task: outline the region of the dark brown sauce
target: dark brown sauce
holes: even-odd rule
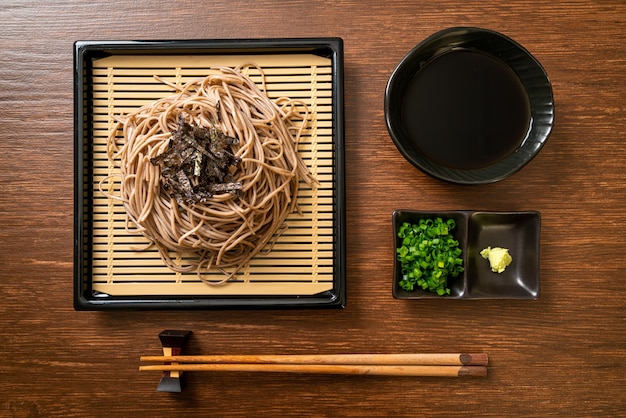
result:
[[[478,169],[491,165],[513,152],[525,138],[530,124],[530,106],[528,97],[518,76],[501,60],[481,52],[473,50],[453,50],[438,57],[425,65],[408,85],[402,110],[405,128],[410,139],[423,154],[439,164],[456,169]]]

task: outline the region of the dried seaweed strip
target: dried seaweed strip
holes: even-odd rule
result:
[[[243,188],[241,184],[235,180],[230,168],[238,166],[242,160],[233,153],[231,146],[238,144],[238,139],[226,135],[214,126],[207,128],[192,125],[185,122],[184,115],[180,114],[178,120],[177,130],[173,132],[167,149],[161,154],[151,159],[151,164],[161,166],[161,176],[163,189],[180,203],[184,203],[189,205],[203,202],[217,193],[235,193]]]

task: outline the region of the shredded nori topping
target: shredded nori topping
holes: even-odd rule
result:
[[[191,205],[197,203],[203,203],[215,194],[231,192],[236,194],[242,187],[241,182],[234,181],[233,171],[231,167],[239,166],[241,159],[234,154],[231,146],[239,143],[238,139],[226,135],[214,125],[209,128],[192,125],[185,122],[184,115],[180,114],[177,129],[172,134],[167,150],[161,154],[150,159],[151,164],[161,166],[161,179],[163,189],[180,203]]]

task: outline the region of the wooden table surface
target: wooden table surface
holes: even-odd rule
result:
[[[626,412],[626,291],[624,251],[626,240],[626,4],[622,1],[392,1],[223,1],[4,1],[0,7],[0,226],[0,416],[324,416],[616,416]],[[343,37],[345,49],[345,97],[347,213],[347,306],[341,310],[264,310],[76,312],[73,307],[73,110],[72,45],[75,40],[320,37]],[[557,122],[547,145],[527,167],[503,182],[483,186],[460,186],[441,183],[419,172],[402,158],[387,134],[383,114],[383,92],[392,69],[413,46],[439,29],[464,25],[495,29],[519,41],[543,64],[553,83]],[[396,208],[419,209],[536,210],[541,212],[541,297],[536,301],[402,301],[391,298],[392,257],[391,213]],[[188,373],[188,386],[182,394],[156,393],[159,373],[138,372],[139,355],[160,353],[159,332],[165,329],[193,329],[188,354],[404,352],[486,352],[491,356],[487,379],[426,378],[229,373]]]

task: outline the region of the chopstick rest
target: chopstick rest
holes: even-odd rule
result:
[[[170,330],[164,330],[159,334],[159,338],[162,344],[162,348],[164,356],[179,356],[189,336],[191,335],[192,331]],[[171,370],[162,370],[162,376],[158,386],[157,387],[157,391],[164,392],[182,392],[185,385],[185,381],[183,377],[183,371],[179,369],[173,369]],[[169,366],[176,367],[177,363],[174,361],[166,362]]]

